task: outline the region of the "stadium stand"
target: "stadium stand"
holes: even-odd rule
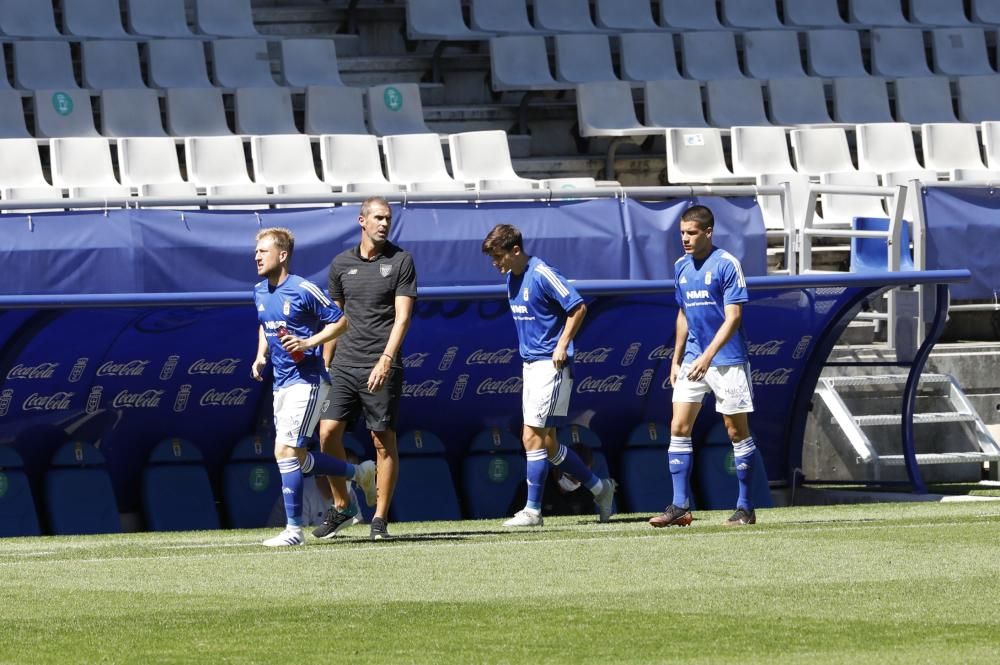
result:
[[[75,89],[80,88],[75,78],[69,42],[40,40],[38,41],[18,41],[13,44],[13,64],[14,82],[17,87],[24,90],[52,90]]]
[[[789,156],[788,144],[785,131],[782,127],[733,126],[731,131],[732,151],[732,163],[734,175],[752,178],[765,173],[783,173],[793,171]]]
[[[474,437],[462,462],[462,490],[466,516],[473,519],[486,519],[506,516],[520,485],[525,479],[525,462],[521,441],[507,430],[493,428],[481,432]]]
[[[651,31],[660,29],[654,20],[649,0],[596,0],[595,9],[596,22],[599,27],[624,33],[631,31]]]
[[[299,134],[282,135],[254,136],[251,140],[251,150],[255,182],[266,185],[276,190],[281,189],[284,194],[285,186],[294,185],[297,193],[329,193],[332,188],[320,180],[313,165],[311,143],[309,137]]]
[[[663,27],[684,30],[721,30],[725,28],[720,21],[715,2],[691,2],[687,0],[660,0],[659,4],[660,12],[660,22]]]
[[[456,180],[462,182],[468,187],[487,190],[508,189],[529,189],[537,186],[537,181],[520,177],[513,169],[506,132],[499,130],[490,130],[458,133],[449,135],[448,139],[450,163]]]
[[[915,28],[886,28],[872,29],[870,36],[871,45],[870,52],[871,66],[873,75],[889,78],[916,77],[932,76],[927,60],[923,31]]]
[[[195,88],[170,88],[166,90],[165,99],[166,121],[169,134],[176,137],[203,136],[220,136],[231,135],[232,131],[227,123],[222,93],[218,89],[193,87]]]
[[[44,193],[58,199],[61,195],[59,188],[52,187],[44,176],[37,141],[31,138],[2,138],[0,142],[0,188],[4,199],[11,198],[11,190],[35,190],[40,194]],[[46,198],[44,195],[35,198]]]
[[[681,78],[677,65],[675,49],[672,33],[665,32],[632,32],[619,35],[619,45],[620,73],[623,80],[642,82],[660,80],[675,80]]]
[[[792,229],[802,229],[808,203],[810,184],[810,176],[800,172],[788,173],[767,173],[756,176],[755,181],[758,186],[773,186],[788,183],[791,196],[789,222]],[[780,197],[759,195],[756,200],[760,206],[766,229],[779,230],[786,229]],[[814,218],[816,225],[822,225],[823,221],[821,217],[815,215],[814,210]]]
[[[825,89],[822,80],[810,77],[806,78],[774,79],[767,82],[767,97],[771,121],[778,125],[827,125],[833,123],[827,107]]]
[[[99,137],[65,137],[52,139],[49,146],[51,159],[52,177],[54,185],[68,190],[71,198],[128,198],[132,190],[119,182],[114,172],[110,146],[108,139]]]
[[[407,470],[399,476],[390,510],[391,519],[398,522],[431,520],[456,520],[461,518],[460,507],[448,463],[444,456],[446,447],[434,433],[414,430],[400,435],[397,443],[401,467]]]
[[[885,26],[906,27],[911,25],[904,16],[902,6],[899,0],[849,0],[848,5],[849,15],[851,23],[863,26]]]
[[[127,27],[130,33],[137,36],[149,38],[190,38],[194,37],[187,23],[186,10],[184,0],[126,0]]]
[[[897,121],[917,125],[925,123],[953,123],[957,121],[948,78],[943,76],[920,78],[903,78],[894,80],[895,100],[895,116]]]
[[[268,518],[274,505],[280,498],[281,481],[273,453],[273,444],[257,434],[240,440],[233,448],[223,471],[223,503],[229,528],[259,528],[267,525]]]
[[[910,171],[922,169],[917,160],[912,130],[908,123],[864,123],[856,125],[855,132],[856,136],[858,169],[863,172],[882,173],[893,171]]]
[[[99,135],[95,126],[91,98],[87,91],[68,89],[62,90],[38,90],[32,96],[32,106],[35,125],[34,133],[37,138],[76,137],[95,137]]]
[[[680,35],[681,39],[682,70],[685,77],[698,80],[729,80],[743,78],[744,74],[740,71],[734,33],[727,31],[711,31],[697,33],[685,32]]]
[[[720,130],[712,128],[695,128],[689,129],[669,128],[667,132],[666,152],[667,156],[667,176],[670,183],[694,183],[719,184],[746,182],[746,178],[735,176],[726,164]]]
[[[625,509],[631,512],[650,512],[662,510],[664,506],[670,503],[673,485],[667,461],[667,449],[669,445],[669,426],[664,423],[650,422],[637,425],[628,436],[621,458],[621,493]]]
[[[125,39],[129,37],[122,26],[121,11],[118,0],[61,0],[63,33],[68,36],[83,38],[116,39]]]
[[[393,134],[426,134],[433,133],[425,123],[419,86],[413,82],[370,86],[367,92],[368,125],[374,134],[381,136]],[[332,133],[344,133],[341,131]]]
[[[537,30],[531,25],[528,14],[526,2],[503,0],[471,0],[470,7],[470,24],[474,29],[499,35],[527,35],[538,34]]]
[[[167,135],[162,124],[159,97],[156,91],[145,89],[113,89],[104,91],[100,94],[99,103],[101,122],[101,133],[106,137],[162,137]]]
[[[81,43],[81,64],[83,87],[96,90],[117,89],[146,89],[142,76],[138,47],[134,42],[108,40],[87,40]]]
[[[73,441],[65,444],[56,450],[44,475],[44,502],[46,519],[50,533],[55,535],[117,533],[122,530],[114,492],[103,455],[97,448],[87,442]]]
[[[187,170],[190,181],[200,187],[209,187],[223,185],[237,185],[252,184],[246,166],[242,140],[235,136],[199,136],[184,139]]]
[[[682,80],[650,80],[644,86],[644,125],[649,126],[687,128],[707,127],[708,123],[705,117],[700,84],[696,81]]]
[[[886,217],[886,211],[878,197],[859,194],[833,193],[822,193],[819,198],[823,213],[823,219],[826,225],[846,228],[850,228],[854,217]],[[879,183],[877,174],[872,172],[858,171],[846,171],[820,174],[820,184],[861,187],[877,187]]]
[[[575,84],[598,81],[618,81],[612,62],[611,49],[608,36],[598,34],[565,34],[554,36],[555,74],[557,79],[567,83]]]
[[[721,0],[720,11],[723,22],[730,27],[742,29],[772,29],[785,27],[778,16],[777,7],[775,0]]]
[[[17,453],[10,445],[1,445],[0,450],[0,520],[0,537],[35,536],[41,533],[34,501],[21,457]]]
[[[958,117],[962,122],[977,123],[1000,119],[1000,109],[995,102],[1000,98],[1000,75],[993,74],[984,76],[965,76],[957,78],[958,106]]]
[[[906,201],[904,205],[903,219],[910,221],[917,220],[917,200],[920,195],[919,190],[910,186],[911,181],[917,180],[923,183],[932,183],[938,180],[937,174],[934,170],[922,169],[911,171],[896,171],[880,174],[883,186],[893,187],[899,185],[907,186]],[[952,180],[977,179],[990,172],[980,169],[953,169],[952,174]],[[901,265],[908,265],[907,269],[914,269],[908,252],[901,256]],[[954,176],[955,171],[965,171],[970,175]],[[900,246],[909,247],[908,240]]]
[[[712,80],[705,83],[706,114],[710,125],[720,128],[726,128],[738,125],[759,125],[766,126],[771,124],[766,114],[761,81],[750,79],[739,79],[735,80]]]
[[[837,0],[786,0],[783,4],[784,23],[789,26],[804,28],[844,28],[846,25],[840,13]]]
[[[130,137],[118,139],[116,147],[122,183],[136,189],[141,196],[193,196],[198,193],[195,185],[184,180],[181,174],[177,148],[174,139],[163,137]]]
[[[986,75],[996,73],[989,61],[984,31],[979,28],[939,28],[931,31],[933,71],[937,74],[951,76]]]
[[[853,237],[851,241],[851,272],[865,272],[884,271],[888,269],[888,247],[887,238],[865,238]],[[875,218],[857,217],[852,221],[852,229],[864,231],[887,231],[889,227],[889,219],[884,217]],[[914,270],[912,258],[909,251],[910,243],[909,224],[903,223],[900,230],[900,246],[907,249],[900,254],[900,270]]]
[[[974,22],[986,25],[995,25],[1000,24],[1000,3],[996,0],[971,0],[971,15]]]
[[[268,54],[267,42],[262,39],[218,39],[209,43],[212,65],[212,77],[215,84],[220,87],[227,88],[254,87],[269,87],[277,85],[271,73],[271,66]]]
[[[790,141],[795,160],[795,172],[817,177],[825,172],[853,171],[857,168],[853,165],[846,129],[838,127],[816,127],[790,130]]]
[[[295,123],[291,94],[287,88],[275,87],[251,87],[236,89],[234,95],[234,110],[236,133],[246,135],[277,134],[292,134],[300,132]]]
[[[465,191],[465,185],[455,179],[448,173],[443,154],[440,139],[437,134],[404,134],[398,135],[384,136],[382,142],[387,178],[392,183],[404,186],[407,191]]]
[[[279,42],[281,69],[281,80],[284,85],[294,87],[323,86],[344,86],[340,74],[336,51],[336,42],[332,39],[285,38]]]
[[[389,183],[383,172],[377,137],[366,134],[327,134],[320,137],[320,150],[324,182],[341,191],[373,193],[402,190],[403,186]]]
[[[1000,122],[995,121],[981,122],[981,138],[986,158],[986,162],[989,169],[994,170],[1000,169]]]
[[[963,6],[963,0],[908,0],[909,14],[911,22],[929,26],[967,26],[969,22]]]
[[[260,35],[254,24],[250,0],[195,0],[194,5],[195,26],[198,33],[219,37],[259,37]]]
[[[209,79],[203,43],[199,41],[178,39],[155,39],[146,42],[148,80],[151,86],[168,90],[174,88],[209,88],[214,86]]]
[[[607,31],[594,25],[590,11],[590,0],[534,0],[533,5],[535,27],[540,30],[553,33],[592,33],[605,32]]]
[[[743,37],[743,59],[745,70],[749,76],[759,79],[776,79],[805,77],[806,74],[801,61],[799,40],[797,32],[786,30],[759,30],[745,33]]]
[[[177,531],[218,529],[220,525],[219,518],[207,471],[204,466],[202,454],[193,443],[177,438],[171,438],[160,442],[153,447],[143,472],[142,483],[143,510],[147,528],[153,531]]]
[[[661,134],[664,128],[644,125],[638,121],[630,84],[619,81],[604,81],[579,84],[576,89],[577,113],[580,135],[586,137],[641,137]]]
[[[467,41],[485,40],[493,36],[490,32],[470,29],[466,24],[463,16],[461,0],[408,0],[405,4],[407,35],[412,40]]]
[[[825,78],[864,77],[869,74],[864,65],[859,33],[854,30],[845,29],[841,30],[810,30],[806,32],[807,56],[807,70],[810,75]]]
[[[864,77],[862,78],[841,78],[833,80],[833,118],[835,122],[852,124],[867,123],[890,123],[894,121],[891,111],[889,97],[885,80],[878,77]]]
[[[364,91],[357,88],[338,86],[308,86],[305,93],[305,107],[304,116],[305,132],[310,135],[337,134],[367,134],[368,130],[365,121],[365,112]]]
[[[493,38],[489,42],[492,89],[498,92],[507,91],[562,90],[573,86],[556,81],[550,68],[544,37],[532,35],[510,35]]]
[[[56,38],[61,36],[56,26],[52,2],[33,0],[4,0],[0,8],[0,33],[10,38]]]
[[[921,142],[924,165],[926,169],[941,172],[948,172],[954,169],[972,169],[985,170],[986,166],[983,161],[980,151],[980,144],[977,134],[977,126],[973,124],[957,123],[928,123],[921,126]]]
[[[30,136],[26,124],[25,116],[20,93],[16,91],[0,89],[0,138],[26,138]]]

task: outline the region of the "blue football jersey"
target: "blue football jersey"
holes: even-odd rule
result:
[[[682,363],[691,361],[700,355],[712,341],[725,319],[725,305],[748,302],[748,294],[745,280],[739,260],[724,250],[715,247],[705,260],[697,261],[688,253],[675,262],[676,301],[686,314],[689,330]],[[741,326],[711,361],[711,366],[742,365],[748,361],[746,336]]]
[[[572,285],[556,270],[537,257],[531,257],[524,272],[520,275],[508,273],[508,298],[519,340],[519,355],[526,361],[542,360],[551,358],[564,327],[568,312],[584,301]],[[574,356],[574,347],[571,342],[566,352],[570,360]]]
[[[274,374],[274,391],[291,384],[330,382],[322,357],[322,346],[315,347],[304,352],[304,356],[297,364],[280,343],[277,331],[283,326],[289,334],[302,338],[310,337],[329,323],[336,323],[344,314],[322,289],[309,281],[291,274],[285,281],[275,287],[271,287],[266,279],[254,286],[254,299],[259,321],[264,330]]]

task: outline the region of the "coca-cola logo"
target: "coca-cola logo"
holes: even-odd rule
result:
[[[598,364],[606,362],[611,352],[614,350],[613,347],[596,347],[596,348],[584,351],[576,350],[574,357],[574,362],[578,364]]]
[[[112,402],[112,408],[155,408],[159,407],[161,398],[165,391],[149,389],[144,391],[131,392],[127,390],[123,390],[116,395]]]
[[[784,340],[779,340],[775,339],[761,343],[748,345],[748,355],[753,356],[774,356],[779,354],[784,343]]]
[[[402,358],[402,364],[404,368],[418,368],[422,367],[426,359],[429,357],[430,353],[421,352],[420,352],[407,355]]]
[[[245,405],[248,396],[251,391],[246,388],[236,388],[228,391],[219,391],[212,388],[202,395],[199,402],[200,406],[215,406],[224,407],[241,406]]]
[[[49,379],[53,377],[55,369],[59,367],[59,363],[41,363],[37,365],[31,366],[19,364],[10,369],[5,377],[8,379]]]
[[[101,365],[96,372],[97,376],[102,377],[107,376],[130,377],[137,377],[142,376],[150,361],[146,360],[133,360],[126,362],[117,362],[109,361]]]
[[[426,380],[422,382],[412,384],[405,381],[402,391],[402,397],[432,398],[437,396],[440,386],[444,382],[441,380]]]
[[[215,361],[211,361],[204,359],[198,359],[190,365],[187,371],[188,375],[233,375],[241,361],[239,358],[225,358]]]
[[[751,370],[751,380],[754,385],[787,385],[795,368],[779,368],[769,371]]]
[[[659,345],[650,352],[648,356],[648,360],[666,360],[671,359],[674,353],[674,346]]]
[[[493,351],[488,351],[481,349],[477,349],[468,356],[465,362],[466,365],[505,365],[511,363],[517,353],[517,349],[513,348],[503,348]]]
[[[622,390],[626,376],[621,374],[614,374],[603,378],[588,376],[581,380],[577,386],[576,393],[616,393]]]
[[[488,378],[483,380],[478,386],[476,391],[477,395],[494,394],[510,394],[519,393],[522,389],[523,379],[518,376],[514,376],[504,379],[498,379]]]
[[[36,393],[31,394],[22,404],[22,410],[27,411],[35,410],[48,411],[56,411],[69,410],[74,392],[59,391],[50,395],[43,395]]]

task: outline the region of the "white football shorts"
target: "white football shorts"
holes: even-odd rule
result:
[[[564,366],[562,370],[557,370],[550,359],[523,363],[523,386],[522,395],[523,421],[525,425],[540,428],[552,427],[551,419],[567,415],[573,383],[570,366]]]
[[[292,447],[302,447],[308,444],[316,428],[324,402],[328,399],[330,384],[323,382],[319,384],[299,383],[290,385],[280,389],[273,395],[273,403],[276,443]]]
[[[676,384],[674,385],[672,401],[684,403],[700,403],[706,393],[711,392],[716,396],[716,412],[728,415],[753,412],[753,393],[748,364],[710,367],[703,379],[693,380],[686,377],[690,366],[685,364],[680,367]]]

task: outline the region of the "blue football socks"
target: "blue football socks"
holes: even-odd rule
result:
[[[672,504],[685,509],[690,508],[690,499],[688,491],[690,475],[693,467],[693,446],[691,437],[685,437],[671,436],[668,452],[668,462],[673,488]]]
[[[278,460],[278,464],[282,486],[282,494],[288,526],[303,527],[303,474],[298,458],[292,457]]]
[[[525,508],[540,514],[544,487],[549,467],[545,449],[527,451],[527,500]]]
[[[333,456],[318,452],[316,453],[308,453],[305,460],[302,465],[302,473],[306,476],[315,475],[353,478],[355,473],[355,466]]]
[[[574,477],[590,490],[595,496],[601,492],[603,482],[583,462],[577,453],[561,443],[556,453],[548,461],[555,466],[560,466],[562,471]]]
[[[754,462],[754,456],[756,449],[753,437],[751,436],[741,441],[733,443],[735,469],[739,487],[739,494],[736,508],[742,508],[748,512],[752,510],[751,489],[752,485]]]

